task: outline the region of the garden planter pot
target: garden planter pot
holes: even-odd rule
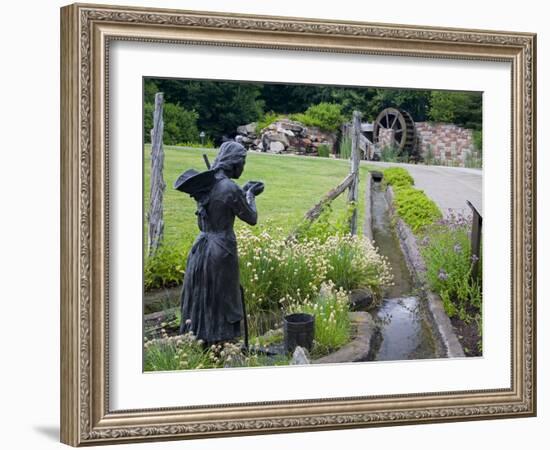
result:
[[[297,346],[305,347],[308,351],[312,350],[315,328],[315,319],[313,315],[302,313],[297,313],[284,316],[284,340],[285,350],[291,354]]]

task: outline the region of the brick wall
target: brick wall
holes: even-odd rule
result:
[[[454,166],[470,166],[478,164],[480,167],[481,161],[474,161],[478,156],[473,143],[473,134],[472,130],[463,128],[453,124],[444,123],[422,122],[417,122],[415,125],[417,134],[418,150],[424,162],[431,164]],[[382,148],[390,145],[393,141],[393,130],[389,129],[381,129],[379,133],[379,146]]]
[[[467,163],[467,157],[476,155],[473,140],[473,134],[472,130],[463,128],[453,124],[424,122],[415,123],[417,133],[419,150],[421,157],[425,160],[431,156],[437,164],[459,166],[464,167]],[[431,147],[431,155],[428,154]]]

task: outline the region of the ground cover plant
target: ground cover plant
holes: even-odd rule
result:
[[[439,209],[435,203],[421,190],[414,188],[414,181],[411,175],[404,169],[399,167],[389,168],[384,170],[384,184],[392,187],[394,194],[394,205],[398,214],[411,228],[415,233],[420,231],[423,228],[433,223],[442,217]]]
[[[401,167],[391,167],[384,170],[383,182],[385,186],[390,185],[394,187],[408,187],[414,185],[414,180],[407,170]]]
[[[402,219],[410,226],[413,232],[417,232],[423,228],[431,224],[442,216],[436,204],[422,191],[411,187],[397,187],[394,191],[394,200],[397,212]]]

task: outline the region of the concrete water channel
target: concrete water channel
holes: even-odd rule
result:
[[[387,258],[392,270],[394,278],[394,285],[387,289],[380,305],[370,311],[378,326],[378,332],[374,334],[373,346],[371,350],[369,360],[381,361],[388,360],[403,360],[437,358],[445,356],[443,348],[429,318],[426,303],[420,293],[416,291],[401,249],[399,241],[392,223],[389,206],[386,199],[385,193],[378,182],[372,182],[371,202],[372,233],[375,244],[381,254]]]

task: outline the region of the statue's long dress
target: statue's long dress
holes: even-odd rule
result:
[[[240,336],[240,322],[243,318],[243,312],[239,280],[239,270],[236,239],[233,229],[235,216],[248,223],[254,225],[258,219],[254,204],[249,205],[244,192],[237,184],[220,172],[216,176],[217,180],[209,194],[197,202],[198,225],[201,231],[188,256],[181,299],[181,333],[192,331],[197,338],[209,343],[232,340]]]

